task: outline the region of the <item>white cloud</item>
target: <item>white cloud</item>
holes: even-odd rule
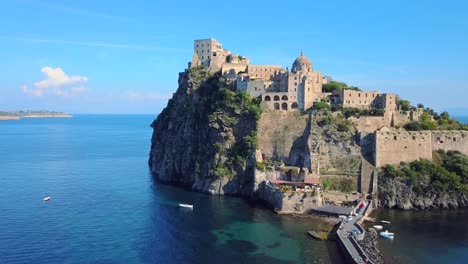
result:
[[[153,92],[139,92],[131,90],[123,93],[122,96],[125,99],[131,101],[165,101],[169,99],[170,99],[171,95],[163,95]]]
[[[88,81],[88,78],[84,76],[69,76],[60,68],[43,67],[41,70],[44,75],[45,75],[45,79],[34,83],[32,88],[26,85],[21,86],[21,91],[25,94],[36,97],[40,97],[48,94],[63,97],[70,97],[81,94],[85,93],[88,89],[81,84]],[[77,85],[79,86],[72,86]]]
[[[41,70],[47,78],[36,83],[33,85],[39,88],[58,87],[69,84],[80,83],[89,81],[87,77],[79,76],[73,76],[71,77],[65,74],[61,68],[59,68],[43,67]]]

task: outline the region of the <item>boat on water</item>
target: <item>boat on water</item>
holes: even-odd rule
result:
[[[43,201],[48,201],[52,198],[49,196],[47,196],[43,198]]]
[[[193,205],[187,204],[183,204],[179,203],[179,205],[180,207],[189,208],[193,209]]]
[[[393,239],[394,237],[394,233],[388,232],[388,230],[384,230],[386,231],[380,232],[380,236],[386,238]]]
[[[382,230],[383,228],[383,226],[381,225],[374,225],[373,228],[377,230]]]
[[[382,220],[381,222],[386,224],[390,224],[390,221]]]

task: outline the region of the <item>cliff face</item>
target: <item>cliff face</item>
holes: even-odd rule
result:
[[[179,74],[179,88],[169,101],[167,106],[152,124],[153,130],[152,143],[149,162],[150,169],[155,178],[161,181],[185,186],[194,190],[214,194],[225,194],[250,196],[264,189],[260,186],[265,180],[278,178],[280,173],[274,166],[282,164],[299,168],[307,174],[314,173],[319,169],[333,173],[359,169],[360,149],[356,144],[353,130],[345,132],[336,132],[336,126],[324,124],[320,125],[324,117],[314,114],[297,111],[266,111],[262,113],[260,102],[244,93],[236,93],[234,86],[216,74],[212,74],[202,67],[198,67]],[[255,169],[259,164],[268,168]]]
[[[445,192],[431,190],[421,193],[414,191],[413,184],[406,180],[399,178],[392,179],[392,178],[381,177],[379,180],[379,197],[380,207],[407,210],[412,209],[421,210],[459,208],[468,208],[468,196],[462,192],[458,192],[454,190]]]
[[[153,133],[149,164],[152,173],[159,180],[190,187],[195,190],[215,194],[234,194],[251,195],[253,188],[253,171],[255,160],[256,123],[259,113],[255,103],[252,99],[231,91],[231,85],[227,83],[218,75],[209,73],[206,69],[199,67],[180,74],[178,90],[169,101],[167,106],[153,123]]]

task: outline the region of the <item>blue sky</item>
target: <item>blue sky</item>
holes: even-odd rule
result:
[[[369,90],[396,93],[414,103],[422,103],[439,111],[448,109],[468,114],[468,1],[308,1],[304,0],[275,2],[269,1],[149,1],[135,0],[131,1],[3,0],[0,12],[0,110],[41,109],[64,111],[74,113],[159,113],[177,87],[178,73],[184,70],[192,56],[193,40],[201,38],[216,38],[227,49],[250,58],[252,64],[272,64],[291,67],[293,61],[302,51],[313,61],[314,69],[337,80]]]

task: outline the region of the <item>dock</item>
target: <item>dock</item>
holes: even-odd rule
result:
[[[373,264],[366,254],[357,242],[363,239],[365,234],[365,230],[361,226],[362,221],[369,215],[372,210],[372,201],[368,200],[366,207],[353,217],[352,220],[346,221],[342,221],[339,225],[337,232],[337,241],[340,248],[343,252],[345,256],[347,261],[354,264],[361,263],[369,263]],[[353,230],[359,230],[360,234],[356,236],[351,235]],[[354,209],[358,209],[357,205]]]

